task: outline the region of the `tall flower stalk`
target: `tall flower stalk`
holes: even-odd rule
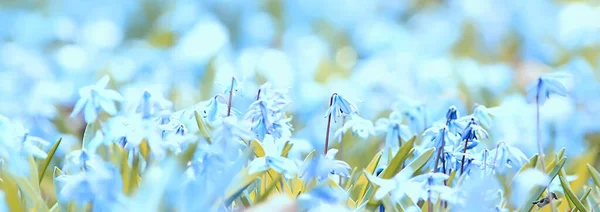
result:
[[[332,113],[329,113],[328,118],[326,131],[325,138],[325,142],[324,153],[326,156],[328,149],[329,142],[329,138],[331,123]],[[333,93],[330,99],[330,102],[329,107],[331,108],[333,105],[333,100],[336,95],[337,97],[337,93]]]
[[[543,149],[541,136],[540,115],[540,105],[544,104],[551,94],[556,94],[562,96],[567,96],[567,89],[558,79],[567,76],[560,73],[553,73],[540,76],[538,79],[527,87],[527,99],[530,103],[535,99],[536,109],[536,125],[537,141],[539,156],[542,165],[541,169],[542,173],[546,173],[546,168],[544,160],[544,153]],[[554,206],[551,202],[551,198],[549,198],[549,203],[552,207],[552,211],[556,211]],[[549,193],[549,183],[546,187]]]
[[[337,124],[337,117],[345,117],[353,114],[357,114],[358,110],[356,106],[337,93],[333,93],[330,99],[329,107],[326,113],[326,117],[328,117],[325,140],[324,154],[327,154],[329,142],[329,137],[331,125],[331,121],[332,117]]]

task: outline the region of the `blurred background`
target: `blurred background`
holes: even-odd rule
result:
[[[258,86],[268,81],[276,87],[290,89],[295,139],[324,139],[326,120],[324,116],[330,94],[336,92],[356,101],[362,116],[373,121],[380,117],[387,117],[392,110],[404,111],[408,117],[419,116],[422,122],[410,125],[416,135],[435,122],[442,119],[449,106],[456,105],[463,114],[471,113],[475,103],[493,107],[501,106],[503,112],[495,115],[488,146],[492,146],[501,140],[521,148],[528,157],[536,152],[535,107],[525,102],[525,86],[543,73],[558,71],[571,73],[573,77],[567,83],[570,93],[569,98],[553,98],[542,107],[543,139],[547,152],[567,146],[566,154],[575,157],[569,163],[594,162],[600,135],[600,90],[598,73],[600,62],[600,1],[486,0],[369,0],[184,0],[176,1],[142,0],[0,0],[0,114],[21,122],[35,135],[52,141],[65,136],[62,152],[79,145],[84,123],[82,117],[69,118],[80,87],[94,83],[104,75],[111,76],[109,87],[118,90],[128,100],[137,98],[141,89],[160,92],[174,102],[174,111],[189,107],[222,91],[234,75],[244,84],[243,96],[234,99],[234,106],[243,112],[255,97]],[[349,144],[341,158],[360,168],[369,162],[360,156],[371,157],[383,141],[382,135],[365,141],[347,134]],[[352,145],[361,142],[366,145]]]

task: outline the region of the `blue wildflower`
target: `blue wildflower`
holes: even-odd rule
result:
[[[486,138],[490,137],[489,136],[486,130],[479,126],[476,122],[474,118],[472,118],[463,131],[462,135],[461,135],[463,140],[476,140]]]
[[[527,94],[527,98],[526,98],[529,103],[537,101],[542,106],[548,98],[549,98],[551,94],[556,94],[562,96],[567,96],[567,90],[565,86],[558,79],[568,77],[568,75],[556,72],[557,73],[546,74],[541,76],[534,82],[527,86],[526,90]]]
[[[288,122],[292,119],[287,119],[284,110],[291,102],[288,99],[283,91],[272,89],[269,83],[268,83],[260,87],[259,96],[257,100],[249,106],[249,109],[245,117],[245,119],[253,121],[252,132],[253,130],[261,141],[267,133],[279,138],[284,135],[289,138],[291,126]]]
[[[281,156],[285,143],[275,139],[270,135],[266,135],[261,143],[266,156],[257,158],[250,162],[249,167],[249,173],[256,173],[262,171],[268,170],[269,168],[274,170],[278,173],[282,173],[286,178],[290,178],[299,172],[299,168],[297,166],[293,161],[285,157]]]
[[[330,149],[325,156],[320,155],[316,155],[313,159],[306,164],[303,170],[302,178],[303,178],[307,181],[316,177],[318,181],[322,181],[330,175],[337,175],[343,177],[349,177],[351,168],[346,162],[339,160],[335,160],[335,156],[339,150],[336,149]]]
[[[214,144],[220,145],[223,150],[227,150],[227,153],[230,153],[232,157],[237,157],[237,151],[247,144],[245,143],[254,137],[253,133],[250,130],[250,123],[244,120],[239,120],[234,116],[224,117],[223,119],[214,130],[212,139]]]
[[[331,115],[336,123],[337,123],[337,119],[338,117],[347,116],[358,113],[358,109],[355,105],[351,103],[340,95],[336,93],[334,93],[331,98],[331,102],[329,107],[326,113],[325,117]]]
[[[38,158],[44,158],[48,155],[40,148],[51,144],[47,141],[38,137],[29,135],[29,133],[20,123],[14,122],[0,114],[0,160],[8,165],[8,169],[21,175],[26,176],[29,174],[28,169],[23,169],[23,167],[27,167],[27,157],[32,156]]]
[[[56,179],[60,184],[61,189],[59,193],[58,200],[63,203],[72,202],[80,206],[84,206],[89,203],[93,203],[93,211],[104,211],[110,209],[114,204],[118,203],[123,196],[122,191],[122,185],[121,176],[118,170],[114,166],[105,165],[102,171],[94,170],[88,170],[72,175],[61,175]]]
[[[528,162],[530,160],[526,156],[519,148],[513,147],[509,145],[504,142],[500,142],[495,149],[491,150],[489,155],[493,157],[493,159],[491,162],[491,166],[495,170],[500,171],[504,170],[504,167],[508,168],[519,167]],[[499,167],[497,166],[498,162],[500,165]]]
[[[344,202],[347,199],[348,193],[338,187],[333,187],[326,185],[320,184],[309,191],[298,196],[298,200],[301,208],[311,211],[324,211],[322,210],[328,206],[324,205],[336,205]],[[335,211],[340,211],[339,209]]]
[[[406,141],[411,138],[413,134],[408,126],[402,123],[403,119],[402,114],[399,112],[395,111],[390,114],[389,118],[381,118],[377,120],[375,125],[376,127],[376,132],[381,133],[386,133],[385,144],[386,148],[391,147],[397,147],[401,141]]]
[[[420,193],[411,197],[414,201],[422,200],[426,200],[430,199],[433,202],[437,202],[438,196],[442,199],[447,201],[452,199],[453,190],[449,187],[442,183],[450,177],[446,174],[437,172],[430,172],[425,174],[423,174],[414,177],[409,181],[418,183],[420,186],[420,190],[419,188]]]
[[[114,90],[106,89],[109,80],[109,76],[105,76],[100,80],[96,84],[83,87],[79,91],[80,99],[76,103],[70,116],[73,117],[77,114],[83,109],[84,111],[84,116],[86,123],[90,123],[95,121],[98,115],[99,109],[102,109],[108,113],[108,114],[113,115],[117,113],[117,109],[115,105],[114,101],[120,102],[124,100],[122,96]]]
[[[389,194],[392,200],[398,202],[405,195],[413,194],[420,191],[418,184],[409,180],[412,174],[411,168],[407,167],[398,173],[391,179],[383,179],[372,175],[366,172],[365,174],[368,180],[379,187],[375,192],[374,197],[376,200],[380,200]]]
[[[337,138],[341,142],[342,135],[349,130],[352,129],[352,133],[353,135],[357,135],[362,138],[365,139],[371,135],[375,134],[375,129],[372,122],[361,117],[355,114],[349,116],[351,117],[346,121],[344,125],[334,133],[334,137]]]

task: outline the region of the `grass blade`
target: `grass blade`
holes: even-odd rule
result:
[[[62,138],[59,138],[52,147],[47,154],[47,156],[45,159],[40,171],[39,172],[39,178],[38,176],[39,182],[38,182],[40,185],[45,175],[44,173],[46,172],[47,168],[49,165],[62,140]]]

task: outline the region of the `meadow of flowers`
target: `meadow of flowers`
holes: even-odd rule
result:
[[[545,0],[447,0],[366,1],[358,0],[102,0],[0,0],[0,211],[18,211],[368,211],[600,211],[600,179],[598,154],[600,137],[600,7],[599,1]]]

